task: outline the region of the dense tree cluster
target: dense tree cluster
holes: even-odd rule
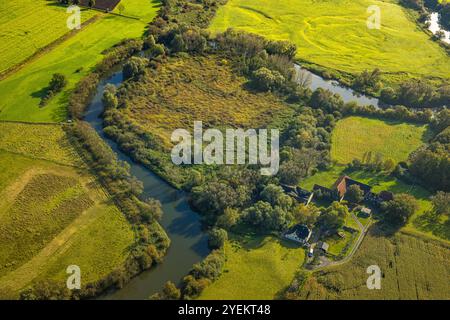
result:
[[[403,226],[407,223],[409,219],[414,213],[418,208],[418,204],[416,199],[412,196],[408,194],[396,194],[393,200],[382,203],[382,213],[383,211],[385,221],[392,227],[397,228]]]
[[[343,115],[359,115],[363,116],[379,118],[384,119],[410,122],[423,123],[425,124],[430,122],[434,113],[428,109],[418,110],[410,110],[403,106],[394,106],[386,108],[381,109],[370,105],[368,106],[361,106],[355,103],[351,102],[344,104],[341,111]]]
[[[351,163],[347,165],[350,170],[365,170],[375,172],[379,172],[383,171],[387,173],[391,173],[395,169],[396,163],[390,158],[385,159],[382,153],[369,151],[364,153],[362,159],[353,159]]]
[[[439,191],[432,197],[433,213],[434,213],[439,216],[443,215],[447,215],[447,217],[450,213],[450,193],[446,192]]]
[[[364,192],[361,190],[360,186],[355,184],[356,185],[351,185],[347,190],[345,197],[346,200],[352,203],[359,203],[363,200],[364,196]]]
[[[382,89],[380,96],[383,101],[390,104],[396,104],[414,108],[421,108],[438,107],[448,105],[450,101],[450,84],[443,84],[439,86],[433,86],[428,81],[421,79],[409,79],[409,80],[402,82],[399,87],[395,90],[389,87]]]
[[[62,91],[63,88],[67,85],[67,81],[66,77],[62,74],[58,73],[54,73],[52,77],[48,87],[46,90],[45,95],[41,98],[40,105],[41,107],[46,105],[51,98],[56,94]]]
[[[213,228],[213,229],[209,231],[209,236],[208,243],[211,249],[218,249],[224,246],[225,242],[228,238],[228,236],[227,231],[221,228]]]
[[[149,61],[148,59],[134,56],[127,60],[123,67],[123,75],[124,79],[128,79],[132,78],[137,79],[141,76],[145,74],[145,70],[148,65]]]
[[[333,234],[337,232],[341,228],[344,226],[346,219],[349,214],[348,209],[346,205],[335,201],[329,207],[324,210],[317,220],[317,225],[322,228],[325,232],[329,234]]]
[[[381,85],[381,81],[380,76],[381,74],[380,69],[377,68],[370,72],[368,70],[364,70],[363,72],[356,76],[353,82],[353,87],[358,90],[366,90],[368,89],[373,91],[376,92],[380,89]]]

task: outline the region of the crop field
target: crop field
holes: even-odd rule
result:
[[[23,68],[0,82],[0,120],[28,121],[33,122],[56,122],[65,121],[67,114],[66,106],[70,92],[81,78],[88,74],[91,70],[103,57],[102,52],[125,38],[132,38],[141,36],[145,29],[146,25],[157,13],[159,6],[159,2],[142,0],[141,20],[113,15],[103,15],[102,18],[83,28],[76,34],[54,48],[49,52],[28,64]],[[66,76],[68,83],[67,87],[60,93],[54,96],[45,107],[40,107],[39,103],[45,92],[53,73],[60,73]]]
[[[367,69],[381,68],[384,79],[393,82],[404,79],[406,76],[449,79],[450,75],[450,59],[443,48],[428,38],[430,37],[418,27],[408,11],[400,6],[395,1],[343,0],[324,1],[304,0],[229,0],[227,4],[220,8],[210,27],[211,32],[221,32],[231,27],[258,34],[273,39],[289,40],[298,46],[298,58],[303,61],[341,72],[355,74]],[[370,14],[366,11],[371,4],[380,7],[381,29],[367,29],[366,22]]]
[[[35,173],[28,173],[30,177],[27,182],[18,193],[14,192],[7,192],[5,201],[2,205],[3,209],[1,214],[0,241],[2,245],[0,260],[4,264],[0,274],[4,275],[8,271],[19,266],[39,251],[74,219],[93,204],[88,195],[75,178],[44,171]],[[22,181],[27,180],[22,176]]]
[[[0,1],[0,24],[2,27],[0,33],[0,73],[28,58],[40,49],[51,43],[70,31],[67,27],[66,20],[71,15],[66,13],[66,8],[58,4],[57,1],[35,0],[22,0],[18,1],[6,0]],[[93,17],[97,12],[89,10],[82,10],[81,15],[81,23]]]
[[[442,280],[450,278],[450,254],[449,247],[437,241],[415,236],[399,233],[394,236],[387,238],[377,233],[373,227],[352,260],[344,265],[317,272],[312,275],[300,292],[300,299],[446,299],[450,299],[450,289],[447,281]],[[381,290],[368,290],[366,283],[368,276],[366,269],[371,265],[378,265],[382,271]]]
[[[423,125],[410,124],[402,122],[385,121],[377,119],[352,116],[338,121],[332,133],[332,142],[331,153],[332,159],[342,164],[350,163],[354,159],[361,160],[366,152],[372,151],[373,155],[380,153],[384,160],[391,159],[397,162],[406,160],[411,152],[415,150],[427,141],[429,135],[427,131],[427,127]]]
[[[430,202],[431,193],[417,185],[410,185],[392,176],[381,173],[376,173],[364,171],[346,171],[344,166],[336,165],[327,170],[320,171],[314,175],[300,182],[301,187],[311,191],[314,184],[319,184],[330,188],[336,180],[342,175],[348,175],[352,178],[372,186],[372,191],[377,193],[384,190],[390,191],[394,193],[407,193],[415,197],[419,205],[418,211],[410,218],[410,222],[403,229],[413,232],[424,234],[432,238],[450,240],[450,220],[444,216],[437,220],[428,212],[431,208],[431,200]]]
[[[297,269],[303,264],[304,258],[304,249],[292,243],[278,240],[271,237],[259,237],[244,241],[241,238],[238,242],[234,240],[228,241],[225,245],[226,261],[223,273],[218,280],[204,290],[199,299],[207,300],[210,299],[234,299],[238,300],[259,299],[274,299],[281,290],[290,283]]]
[[[129,101],[127,111],[133,119],[161,139],[167,147],[171,145],[170,138],[172,131],[178,128],[183,128],[191,131],[195,121],[202,121],[205,128],[212,126],[239,128],[258,128],[263,125],[272,123],[278,119],[290,116],[291,110],[271,93],[251,93],[242,87],[246,81],[243,77],[236,76],[226,62],[214,57],[190,57],[188,58],[174,58],[159,69],[157,76],[149,74],[146,79],[147,83],[140,82],[130,90],[132,97]],[[147,97],[143,97],[142,92],[146,93]]]
[[[1,128],[0,147],[0,234],[0,293],[9,292],[14,298],[20,290],[38,279],[46,279],[65,280],[67,266],[75,264],[81,267],[83,280],[87,282],[97,280],[111,271],[125,260],[129,247],[134,241],[134,233],[123,215],[111,201],[92,176],[87,173],[68,143],[63,141],[66,137],[61,127],[56,125],[28,125],[16,123],[0,123]],[[46,145],[39,148],[39,139],[45,139]],[[6,139],[11,143],[5,144]]]

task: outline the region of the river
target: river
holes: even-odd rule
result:
[[[385,105],[379,101],[379,99],[362,94],[356,92],[350,88],[341,85],[335,80],[326,80],[319,76],[307,70],[296,64],[295,68],[298,72],[302,72],[306,74],[311,79],[310,88],[313,91],[319,88],[327,89],[334,93],[336,93],[340,95],[345,104],[349,102],[354,101],[361,105],[372,105],[376,107],[382,107]]]
[[[102,120],[100,116],[103,110],[102,95],[105,86],[108,82],[119,86],[123,79],[121,72],[116,72],[110,77],[104,80],[98,85],[96,94],[90,104],[84,120],[88,122],[116,153],[119,159],[128,163],[131,168],[131,173],[143,182],[144,188],[143,196],[155,198],[160,201],[164,212],[161,223],[171,240],[171,245],[162,263],[149,270],[145,271],[133,279],[121,289],[101,297],[101,299],[119,299],[123,300],[138,299],[146,299],[154,293],[159,292],[167,281],[171,281],[177,284],[190,270],[193,264],[198,262],[208,255],[207,236],[202,232],[200,219],[199,215],[190,209],[185,193],[176,189],[141,165],[134,162],[125,154],[119,150],[116,143],[105,136],[103,132]]]

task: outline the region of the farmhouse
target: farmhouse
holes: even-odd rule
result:
[[[306,205],[308,205],[311,201],[314,195],[314,193],[303,189],[297,186],[296,187],[287,185],[282,185],[282,187],[286,194],[290,196],[296,200],[297,201]]]
[[[302,244],[306,245],[308,241],[311,236],[312,232],[306,225],[303,225],[297,224],[286,232],[284,235],[285,238]]]
[[[338,178],[331,189],[317,184],[313,185],[313,194],[317,197],[324,197],[329,199],[333,201],[341,201],[343,200],[348,189],[352,185],[358,185],[363,192],[364,197],[364,201],[366,204],[378,207],[384,202],[393,200],[394,196],[392,192],[388,191],[382,191],[377,194],[371,191],[372,187],[369,185],[365,184],[353,179],[345,175]]]
[[[335,183],[333,187],[335,191],[337,198],[338,196],[339,201],[343,200],[347,191],[350,186],[355,185],[359,186],[362,191],[363,191],[364,197],[365,198],[369,195],[370,197],[371,186],[352,179],[350,177],[346,176],[341,176]]]

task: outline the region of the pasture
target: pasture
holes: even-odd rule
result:
[[[70,14],[66,14],[66,7],[59,5],[57,1],[35,0],[23,0],[19,1],[7,0],[0,1],[0,23],[1,27],[0,36],[0,74],[10,68],[20,63],[41,49],[64,35],[71,31],[67,28],[66,21]],[[98,12],[83,9],[81,13],[81,22],[84,22],[96,15]]]
[[[264,0],[229,0],[227,4],[220,8],[210,27],[211,32],[222,32],[230,27],[261,35],[271,39],[289,40],[298,46],[297,58],[303,62],[339,72],[356,74],[366,69],[380,68],[383,73],[383,79],[393,82],[405,79],[409,76],[418,77],[450,79],[450,60],[445,51],[417,26],[410,12],[398,5],[396,1],[344,0],[323,1],[305,0],[282,0],[278,1]],[[370,29],[365,25],[370,14],[366,11],[371,4],[380,7],[381,29]]]
[[[399,233],[391,237],[379,234],[376,228],[372,228],[353,258],[343,265],[316,272],[309,279],[299,293],[299,299],[427,299],[442,299],[446,300],[450,298],[450,289],[447,281],[442,280],[450,278],[450,252],[448,246],[439,242],[416,236]],[[369,265],[378,265],[382,271],[381,290],[368,290],[366,283],[368,276],[366,270]]]
[[[338,121],[332,133],[331,158],[341,164],[345,164],[349,163],[354,159],[362,160],[365,153],[371,151],[374,156],[377,152],[382,155],[384,160],[391,159],[397,162],[406,160],[411,152],[412,152],[427,141],[429,137],[426,126],[401,122],[387,121],[377,119],[351,116]]]
[[[2,201],[0,205],[0,292],[11,294],[14,298],[20,290],[39,279],[52,279],[65,281],[65,270],[68,265],[75,264],[81,266],[83,282],[96,281],[124,262],[128,252],[128,248],[134,241],[134,233],[125,218],[96,181],[86,170],[69,144],[63,141],[66,137],[61,127],[56,125],[29,125],[10,123],[0,123],[3,135],[0,139],[0,197]],[[39,139],[43,140],[47,144],[39,149]]]
[[[80,79],[89,73],[92,69],[103,57],[102,52],[125,38],[133,38],[141,36],[145,29],[146,25],[157,13],[159,2],[155,1],[140,0],[142,4],[141,11],[142,20],[135,19],[113,15],[102,14],[102,17],[93,23],[83,28],[79,32],[37,59],[29,63],[23,68],[0,82],[0,120],[5,120],[39,122],[60,122],[66,119],[67,111],[66,107],[70,93]],[[45,107],[40,107],[39,103],[45,92],[53,73],[60,73],[66,76],[68,84],[62,92],[54,96]]]
[[[234,128],[257,128],[287,117],[291,114],[291,110],[272,93],[252,93],[242,87],[247,80],[235,74],[227,62],[211,55],[207,57],[172,58],[169,62],[162,65],[158,71],[157,75],[148,74],[145,82],[139,82],[129,89],[131,99],[127,101],[128,108],[124,111],[144,128],[162,140],[165,146],[171,146],[170,137],[173,130],[181,128],[191,131],[195,121],[202,121],[204,127]]]
[[[267,300],[276,298],[278,293],[286,286],[290,283],[296,271],[303,263],[305,257],[304,249],[293,243],[279,240],[272,237],[258,237],[254,238],[239,238],[226,242],[225,247],[226,261],[223,272],[219,279],[204,290],[199,299],[205,300],[214,299],[234,299],[238,300],[259,299]]]

